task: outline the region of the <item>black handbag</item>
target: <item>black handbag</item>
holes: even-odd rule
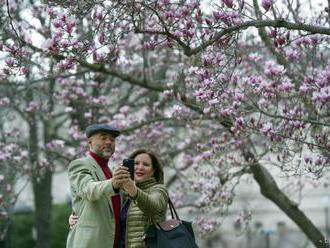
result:
[[[198,247],[195,241],[195,238],[191,222],[185,221],[180,219],[175,209],[173,204],[169,198],[168,203],[171,214],[172,219],[165,221],[161,223],[157,223],[148,227],[145,233],[145,240],[146,248],[198,248]]]

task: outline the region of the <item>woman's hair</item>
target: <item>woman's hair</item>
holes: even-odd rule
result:
[[[134,159],[137,155],[142,154],[144,153],[149,155],[151,159],[152,163],[152,166],[154,170],[154,177],[155,177],[157,182],[163,184],[164,182],[164,177],[163,166],[161,161],[155,153],[149,150],[145,149],[137,149],[139,150],[135,150],[129,157],[130,159]]]

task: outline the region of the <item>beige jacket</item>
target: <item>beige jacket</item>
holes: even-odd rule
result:
[[[68,235],[66,248],[112,248],[113,246],[115,225],[112,207],[111,196],[115,195],[112,185],[112,181],[106,179],[100,167],[94,159],[90,157],[81,158],[70,163],[68,171],[69,178],[72,196],[72,209],[79,217],[77,224],[71,229]]]

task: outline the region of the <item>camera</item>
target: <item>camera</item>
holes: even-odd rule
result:
[[[134,168],[135,164],[134,159],[124,159],[123,162],[123,166],[127,167],[129,171],[131,179],[134,180]]]

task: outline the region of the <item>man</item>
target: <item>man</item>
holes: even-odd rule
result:
[[[73,212],[79,217],[79,221],[72,228],[69,233],[67,240],[67,248],[108,248],[117,247],[117,241],[119,233],[119,222],[120,202],[119,189],[122,184],[127,181],[129,177],[129,173],[125,167],[119,166],[112,174],[107,165],[109,159],[115,151],[115,138],[121,134],[119,130],[109,125],[103,124],[94,124],[87,127],[85,132],[88,139],[89,153],[87,157],[82,158],[75,160],[70,163],[68,171],[70,184],[72,195],[72,204]]]

